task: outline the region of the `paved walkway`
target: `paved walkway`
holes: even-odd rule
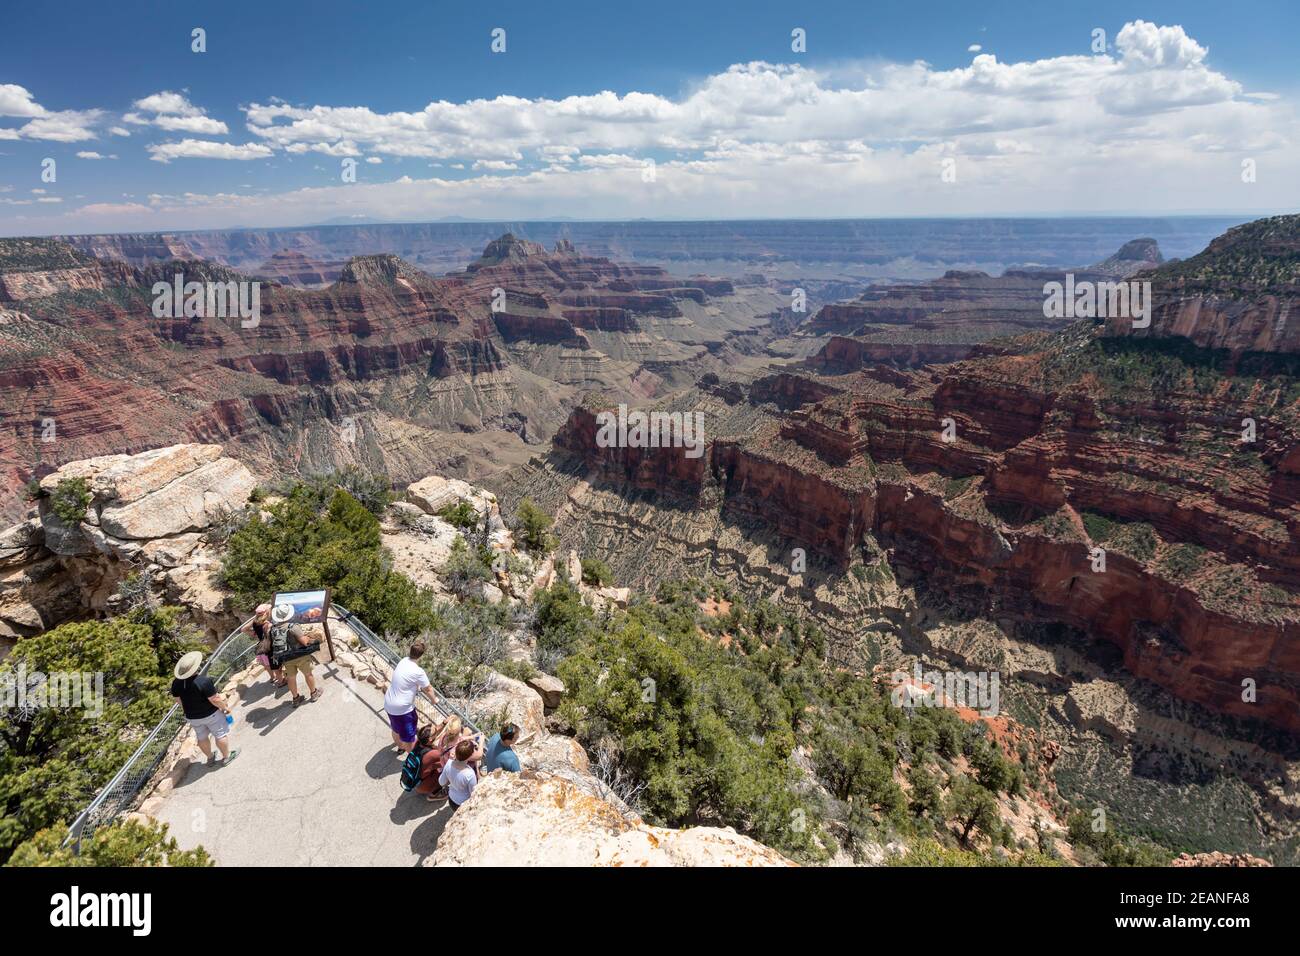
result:
[[[228,767],[193,765],[156,814],[184,849],[202,844],[220,866],[413,866],[432,854],[450,811],[446,803],[434,804],[400,789],[400,772],[378,688],[355,680],[336,664],[319,664],[315,673],[324,693],[319,701],[293,709],[287,690],[275,694],[264,676],[243,692],[230,737],[241,755]]]

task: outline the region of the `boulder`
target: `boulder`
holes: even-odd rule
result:
[[[177,478],[158,490],[125,503],[112,501],[100,511],[102,529],[113,537],[141,540],[172,536],[209,527],[226,513],[242,507],[257,484],[255,477],[242,463],[230,458],[222,458],[205,464]]]
[[[557,677],[543,673],[539,673],[525,681],[526,685],[538,693],[542,698],[546,710],[552,710],[560,706],[565,690],[565,684]]]
[[[597,593],[606,600],[621,607],[626,607],[630,601],[631,589],[627,587],[617,587],[607,586],[599,589]]]
[[[91,491],[97,499],[129,503],[161,490],[174,481],[220,459],[222,455],[222,447],[214,444],[180,444],[125,457],[108,465],[94,474],[90,482]]]
[[[389,504],[385,519],[398,517],[413,521],[418,520],[424,516],[424,509],[409,501],[394,501]]]
[[[32,560],[43,545],[42,525],[38,517],[33,517],[25,521],[0,532],[0,568]]]
[[[408,486],[406,494],[408,499],[428,514],[435,515],[442,509],[472,497],[474,490],[467,482],[459,479],[449,479],[433,474]]]
[[[435,851],[424,865],[447,866],[783,866],[793,865],[777,852],[727,828],[698,827],[680,830],[649,826],[634,814],[627,814],[561,778],[528,773],[510,774],[498,771],[481,780],[470,799],[448,820]]]
[[[519,725],[523,738],[534,737],[539,738],[545,735],[545,708],[540,694],[522,682],[494,672],[489,677],[488,692],[473,701],[472,708],[475,712],[495,715],[504,712],[507,719]]]
[[[549,555],[541,564],[533,578],[533,582],[529,591],[530,596],[535,592],[548,590],[553,586],[556,576],[554,557]]]
[[[518,753],[522,768],[540,772],[562,775],[571,773],[585,775],[590,773],[590,763],[586,752],[574,737],[551,735],[541,739],[536,739],[520,746]]]
[[[86,534],[87,524],[66,522],[50,509],[44,500],[41,501],[40,518],[43,528],[45,547],[54,554],[64,557],[72,557],[95,553],[95,546]]]
[[[174,568],[183,565],[201,542],[202,535],[196,531],[171,538],[148,542],[139,548],[142,558],[165,568]]]

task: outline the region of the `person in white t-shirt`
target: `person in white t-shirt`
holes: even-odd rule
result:
[[[454,758],[445,764],[439,776],[438,783],[446,788],[449,802],[453,813],[470,798],[477,783],[477,772],[470,762],[475,756],[477,749],[473,740],[465,739],[459,742],[454,753]]]
[[[399,760],[403,760],[414,747],[417,739],[417,714],[415,703],[418,693],[424,693],[431,703],[437,705],[428,676],[417,662],[427,648],[422,640],[416,640],[410,647],[409,656],[403,659],[394,667],[390,683],[385,695],[384,702]]]

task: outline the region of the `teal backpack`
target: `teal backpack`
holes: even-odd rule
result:
[[[421,775],[422,759],[424,755],[431,748],[422,748],[417,746],[405,758],[402,767],[400,783],[403,790],[409,792],[415,789],[421,783]]]

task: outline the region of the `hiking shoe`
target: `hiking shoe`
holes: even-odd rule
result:
[[[322,694],[322,689],[318,688],[310,695],[308,702],[315,702],[321,698]]]
[[[293,697],[292,706],[296,708],[302,705],[306,700],[305,696],[297,695]]]
[[[239,749],[232,749],[227,757],[221,762],[223,765],[227,765],[235,760],[241,752]]]

